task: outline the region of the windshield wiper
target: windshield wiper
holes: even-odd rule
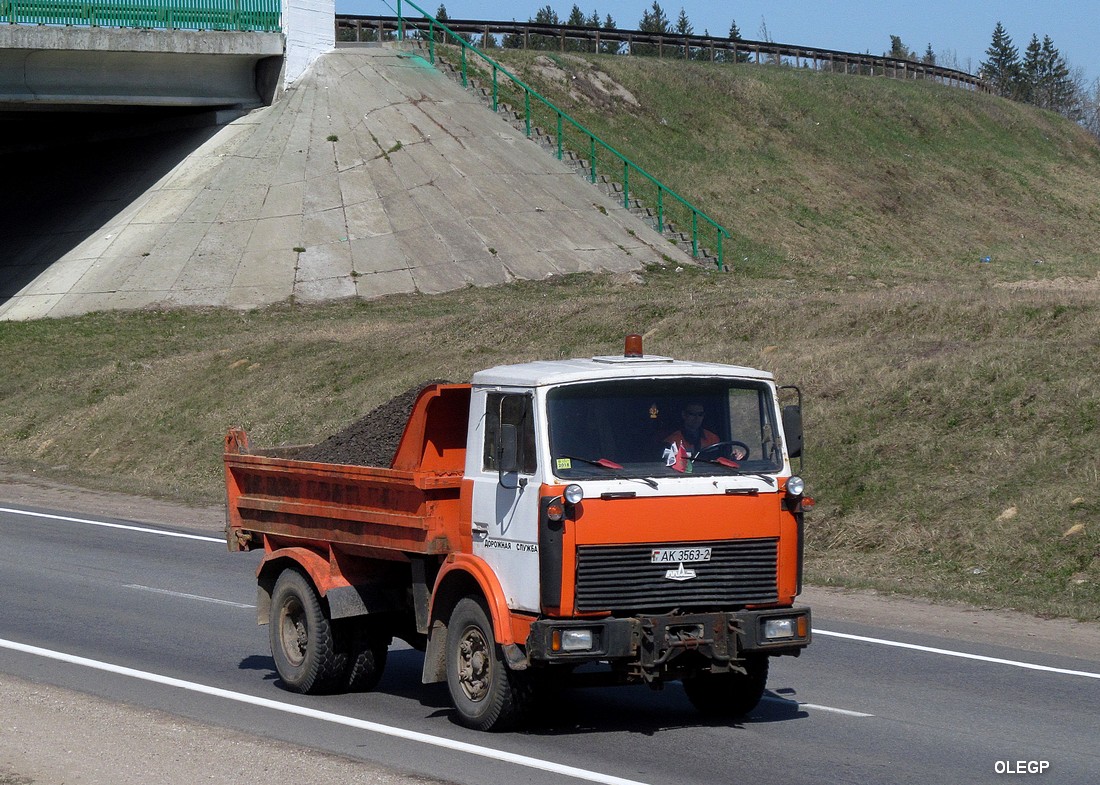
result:
[[[758,472],[739,472],[743,476],[751,476],[760,479],[770,486],[775,486],[776,482],[774,477]]]
[[[737,463],[731,460],[723,458],[714,459],[702,458],[689,459],[695,462],[703,462],[724,467],[733,470],[737,475],[754,477],[760,479],[770,486],[776,486],[775,478],[763,473],[751,471],[743,471]]]
[[[736,470],[740,468],[739,464],[734,461],[723,457],[713,459],[705,458],[687,458],[692,462],[703,462]]]
[[[577,461],[611,471],[622,470],[623,466],[605,458],[595,459],[591,459],[570,455],[562,455],[559,457]],[[614,479],[628,481],[637,481],[642,482],[655,489],[659,488],[657,481],[644,477],[635,477],[619,475],[610,475],[608,479]]]
[[[590,459],[572,455],[563,455],[559,457],[579,461],[584,463],[612,470],[622,470],[623,466],[605,458],[594,459]]]

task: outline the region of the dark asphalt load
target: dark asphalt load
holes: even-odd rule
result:
[[[405,428],[419,393],[426,387],[433,384],[450,384],[445,380],[432,380],[408,390],[376,408],[352,424],[315,445],[308,446],[288,457],[298,460],[353,465],[384,467],[391,466]]]

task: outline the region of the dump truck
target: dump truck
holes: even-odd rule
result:
[[[459,724],[482,731],[512,728],[539,699],[566,684],[681,684],[688,699],[706,715],[733,717],[752,711],[764,694],[770,657],[799,654],[811,641],[811,609],[794,604],[802,583],[804,514],[813,503],[795,469],[802,470],[802,395],[796,387],[778,387],[770,372],[734,365],[686,361],[644,353],[639,335],[631,335],[622,355],[501,365],[474,373],[470,384],[432,383],[418,393],[389,466],[372,466],[304,459],[302,448],[253,449],[244,430],[232,427],[226,435],[227,541],[231,551],[263,550],[258,573],[258,622],[269,626],[271,652],[282,687],[305,694],[370,689],[378,685],[394,637],[423,652],[422,683],[446,682]]]

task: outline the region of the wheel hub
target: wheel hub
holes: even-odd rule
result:
[[[459,682],[466,697],[472,701],[479,701],[485,698],[489,688],[491,661],[489,654],[487,641],[477,628],[470,628],[464,631],[460,643],[458,653],[459,660],[458,664]]]
[[[283,608],[281,616],[280,635],[284,653],[291,664],[298,666],[304,661],[308,645],[308,633],[302,608],[288,606]]]

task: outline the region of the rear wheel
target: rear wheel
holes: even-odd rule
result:
[[[743,664],[747,672],[701,673],[683,680],[684,691],[696,709],[706,716],[731,718],[745,715],[757,706],[765,690],[768,672],[768,658],[756,656],[747,658]]]
[[[294,692],[312,694],[330,691],[336,684],[346,667],[347,658],[337,650],[330,620],[319,596],[305,576],[293,569],[287,569],[280,574],[273,591],[269,622],[270,645],[277,671],[286,688]]]
[[[344,681],[347,690],[353,692],[369,691],[375,688],[382,678],[387,659],[390,636],[372,625],[349,634],[347,648],[347,668]]]
[[[492,624],[482,603],[471,597],[465,597],[457,603],[448,623],[446,652],[447,682],[459,723],[470,728],[483,731],[507,729],[515,724],[521,713],[526,697],[521,675],[509,670],[505,663],[502,651],[495,641]]]

